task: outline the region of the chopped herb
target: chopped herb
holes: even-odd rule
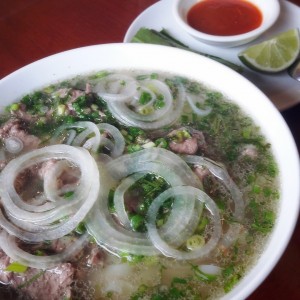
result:
[[[224,291],[227,293],[232,290],[234,286],[238,283],[241,277],[239,274],[234,274],[234,275],[230,277],[230,278],[225,281],[224,287]]]
[[[45,252],[41,250],[36,250],[35,253],[35,255],[40,256],[44,256],[45,254]]]
[[[91,79],[100,79],[108,76],[110,73],[106,71],[102,71],[98,72],[89,77]]]
[[[145,222],[145,218],[142,216],[138,214],[136,214],[130,217],[130,224],[133,231],[140,231],[144,232],[146,231]]]
[[[22,284],[16,287],[19,289],[21,289],[30,285],[34,282],[46,272],[46,270],[42,270],[36,274],[28,280]]]
[[[165,105],[165,103],[163,95],[159,95],[155,101],[153,105],[154,109],[157,110],[163,108]]]
[[[86,227],[84,222],[80,222],[76,228],[75,227],[75,232],[81,235],[85,233],[86,231]]]
[[[65,193],[64,193],[63,197],[66,199],[71,199],[73,197],[74,193],[74,191],[69,191]]]
[[[7,108],[8,111],[15,111],[19,110],[20,106],[18,103],[14,103],[9,106]]]
[[[6,267],[5,271],[7,271],[19,273],[23,273],[27,271],[28,267],[15,261],[16,262],[13,262],[9,265]]]
[[[155,141],[155,146],[161,148],[167,149],[168,147],[168,143],[166,139],[164,138],[160,138],[156,140]]]
[[[181,118],[181,123],[184,124],[184,125],[189,123],[189,117],[186,115],[182,115]]]
[[[187,249],[191,250],[195,250],[195,249],[203,247],[205,243],[205,240],[203,236],[199,235],[193,235],[187,239],[186,244]]]
[[[203,233],[206,227],[209,223],[209,219],[206,217],[202,217],[197,227],[196,232],[200,234]]]
[[[129,145],[127,147],[127,152],[129,153],[133,153],[139,151],[143,149],[141,145],[133,144]]]
[[[115,212],[114,199],[114,195],[115,191],[114,189],[110,189],[108,196],[108,206],[110,213],[114,213]]]
[[[143,91],[140,96],[139,101],[140,104],[143,105],[144,105],[148,103],[152,100],[152,95],[149,93],[145,91]]]
[[[267,210],[262,208],[263,204],[262,203],[258,203],[254,200],[251,200],[248,207],[253,217],[253,222],[250,227],[256,231],[257,231],[265,234],[271,231],[274,225],[275,221],[275,215],[273,211]]]

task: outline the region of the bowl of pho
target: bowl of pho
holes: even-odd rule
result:
[[[299,208],[299,164],[297,150],[291,134],[281,115],[264,94],[238,73],[214,61],[196,54],[163,46],[136,44],[106,44],[75,49],[48,57],[17,70],[0,81],[0,93],[2,109],[0,129],[1,147],[0,199],[1,203],[0,220],[0,295],[8,295],[6,299],[28,296],[34,299],[45,299],[45,290],[50,299],[203,299],[244,299],[252,293],[272,270],[287,246],[297,219]]]

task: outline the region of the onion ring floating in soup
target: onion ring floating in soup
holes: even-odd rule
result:
[[[65,145],[55,145],[42,148],[23,155],[11,161],[2,172],[0,178],[0,194],[3,207],[9,221],[1,214],[0,221],[1,226],[6,229],[9,233],[29,242],[36,242],[57,239],[71,232],[86,216],[98,198],[100,185],[99,171],[94,160],[86,150]],[[55,195],[52,199],[46,199],[45,204],[35,206],[23,201],[16,191],[14,183],[18,174],[27,168],[33,167],[40,163],[48,161],[49,159],[66,160],[70,163],[79,167],[81,173],[80,180],[73,192],[74,201],[67,200],[62,196],[48,192],[46,196]],[[60,224],[54,223],[67,216],[71,217]],[[50,182],[46,178],[45,182]]]

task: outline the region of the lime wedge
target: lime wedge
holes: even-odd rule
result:
[[[268,72],[272,73],[279,72],[286,69],[295,61],[299,54],[300,50],[300,40],[299,33],[298,29],[291,29],[287,31],[279,34],[270,39],[258,44],[251,46],[245,50],[241,52],[238,56],[241,61],[247,66],[252,69],[257,71]]]

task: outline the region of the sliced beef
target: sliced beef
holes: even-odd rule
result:
[[[77,99],[79,97],[85,95],[85,92],[81,90],[77,90],[75,89],[71,91],[70,94],[71,97],[70,98],[67,102],[66,104],[68,112],[71,113],[74,111],[73,104]]]
[[[17,118],[27,123],[31,123],[35,122],[38,118],[38,116],[28,113],[27,109],[25,104],[21,103],[20,104],[20,108],[12,113]]]
[[[39,138],[33,135],[28,134],[25,129],[24,123],[22,120],[18,119],[11,119],[5,123],[0,129],[0,139],[4,140],[9,137],[15,137],[21,140],[23,144],[23,149],[26,151],[37,149],[41,141]]]
[[[173,131],[168,134],[168,137],[171,138],[169,145],[170,148],[173,152],[181,154],[193,155],[197,153],[199,149],[200,150],[204,151],[206,148],[206,143],[205,138],[202,132],[192,129],[190,130],[186,128],[180,128],[178,129]],[[174,141],[171,137],[175,137]],[[183,134],[180,133],[183,132]]]
[[[103,266],[104,260],[104,253],[103,251],[98,245],[94,244],[89,247],[89,252],[86,257],[86,265],[90,267],[95,266]]]
[[[44,272],[40,270],[29,268],[23,276],[14,276],[12,283],[15,287],[25,285],[22,287],[22,291],[33,299],[55,300],[59,300],[65,298],[71,298],[72,290],[71,283],[72,285],[74,274],[74,270],[73,266],[69,263],[62,263],[55,268]],[[29,280],[35,276],[38,278],[28,285],[25,284]]]
[[[256,146],[251,144],[247,144],[249,145],[245,145],[242,150],[241,153],[242,156],[246,156],[250,158],[251,159],[256,159],[258,156],[258,150]]]
[[[50,159],[42,163],[40,167],[38,168],[37,173],[38,171],[38,176],[42,179],[43,179],[46,173],[54,166],[57,161],[58,160],[52,159]]]
[[[1,249],[0,251],[0,283],[7,284],[11,281],[12,277],[12,274],[13,273],[4,271],[10,263],[10,259]]]
[[[19,173],[15,180],[14,185],[17,193],[20,194],[21,194],[31,181],[33,174],[31,169],[25,169],[25,170]]]
[[[171,141],[169,144],[170,149],[174,152],[181,154],[187,154],[191,155],[195,154],[198,150],[198,148],[197,139],[192,137],[192,138],[185,139],[185,140],[179,143],[180,142]]]
[[[210,175],[210,171],[206,168],[201,166],[197,166],[194,168],[194,172],[200,180],[202,183],[203,181],[206,177]]]
[[[72,290],[72,285],[74,278],[75,270],[71,263],[60,263],[57,267],[45,271],[32,268],[28,268],[25,273],[19,273],[4,271],[11,262],[10,258],[2,251],[0,249],[0,282],[8,285],[18,291],[23,295],[31,299],[58,300],[71,298]]]

